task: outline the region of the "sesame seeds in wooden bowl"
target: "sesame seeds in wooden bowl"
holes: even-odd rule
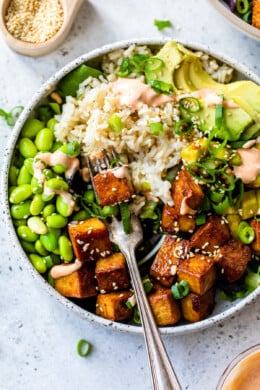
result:
[[[70,30],[73,22],[84,0],[3,0],[1,6],[0,23],[0,27],[8,45],[15,51],[21,54],[29,56],[39,56],[47,54],[57,48],[63,42]]]

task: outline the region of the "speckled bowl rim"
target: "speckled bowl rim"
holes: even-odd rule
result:
[[[12,223],[8,201],[8,173],[10,164],[10,160],[21,129],[25,121],[40,101],[48,95],[62,77],[83,63],[92,60],[105,54],[110,51],[126,47],[132,44],[149,45],[162,45],[172,38],[166,38],[162,39],[154,38],[143,38],[141,39],[125,40],[106,45],[102,47],[89,52],[80,56],[66,65],[47,80],[34,95],[31,100],[24,109],[15,126],[11,132],[7,147],[4,156],[4,160],[1,177],[2,198],[1,196],[4,217],[7,227],[7,231],[19,255],[29,271],[32,275],[47,292],[50,296],[54,298],[68,309],[79,315],[83,318],[100,325],[119,331],[137,334],[143,333],[142,327],[124,323],[112,322],[85,310],[61,295],[52,287],[48,283],[34,268],[28,259],[20,244]],[[260,292],[260,287],[242,300],[234,302],[231,307],[220,313],[214,314],[206,319],[199,322],[160,328],[161,334],[186,334],[201,330],[217,324],[227,318],[235,315],[243,308],[248,305],[256,299]],[[248,78],[260,84],[260,79],[244,65],[240,64],[238,65],[234,59],[229,58],[225,55],[216,53],[208,47],[198,43],[190,42],[178,39],[177,41],[182,44],[195,50],[203,51],[228,64]]]

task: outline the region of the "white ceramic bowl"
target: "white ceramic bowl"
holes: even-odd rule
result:
[[[231,11],[226,3],[225,4],[223,0],[209,0],[209,2],[224,18],[236,28],[248,36],[257,40],[260,40],[260,30],[253,26],[249,24],[242,19]]]
[[[134,325],[122,323],[112,322],[96,315],[82,308],[75,303],[60,295],[34,268],[28,259],[20,244],[13,225],[10,213],[8,199],[8,174],[11,158],[22,127],[27,118],[33,115],[34,109],[54,90],[57,83],[68,73],[83,63],[96,61],[100,57],[113,50],[126,47],[130,44],[143,44],[157,46],[164,44],[168,39],[161,40],[155,39],[141,39],[129,41],[123,41],[107,45],[92,51],[79,57],[65,66],[54,74],[35,94],[20,116],[11,134],[6,150],[4,158],[4,164],[2,172],[2,198],[4,211],[4,215],[7,225],[7,229],[12,242],[17,249],[19,256],[24,262],[32,275],[46,291],[50,295],[51,299],[56,299],[68,309],[73,311],[88,320],[111,328],[116,330],[134,333],[142,333],[142,328]],[[232,302],[224,301],[217,302],[215,309],[212,315],[206,319],[196,323],[187,324],[187,323],[169,327],[161,327],[161,334],[180,334],[192,332],[206,328],[220,322],[228,317],[237,313],[256,298],[260,292],[260,287],[243,299]],[[179,42],[192,49],[203,51],[226,63],[236,69],[238,78],[248,78],[260,84],[260,79],[245,67],[239,64],[234,60],[227,57],[199,44],[181,41]]]

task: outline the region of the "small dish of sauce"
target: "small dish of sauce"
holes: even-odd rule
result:
[[[258,344],[252,347],[251,347],[240,354],[231,362],[224,372],[217,386],[217,390],[255,390],[260,389],[260,344]]]

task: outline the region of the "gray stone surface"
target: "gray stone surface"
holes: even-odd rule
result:
[[[0,239],[1,245],[0,276],[0,390],[43,390],[47,389],[62,390],[87,389],[100,390],[149,390],[151,386],[145,348],[142,336],[120,333],[89,322],[72,313],[49,296],[29,273],[17,253],[5,231],[4,216],[1,211]],[[259,43],[245,36],[231,26],[217,14],[205,0],[123,0],[97,1],[91,0],[84,3],[69,36],[64,44],[54,52],[41,58],[29,58],[14,53],[6,45],[1,35],[0,40],[0,107],[7,109],[20,104],[25,105],[43,81],[47,80],[52,73],[79,55],[107,43],[124,39],[168,36],[206,45],[236,59],[259,75],[260,71],[259,56]],[[236,354],[252,344],[259,342],[260,322],[260,307],[257,301],[242,310],[240,314],[206,330],[183,336],[164,336],[166,346],[184,389],[199,390],[204,389],[213,390],[221,373],[227,364]],[[88,358],[80,358],[76,351],[77,341],[82,338],[87,338],[93,345],[93,351]],[[2,158],[11,129],[1,121],[0,126],[0,160]],[[162,33],[158,32],[152,23],[155,18],[172,20],[173,27]]]

